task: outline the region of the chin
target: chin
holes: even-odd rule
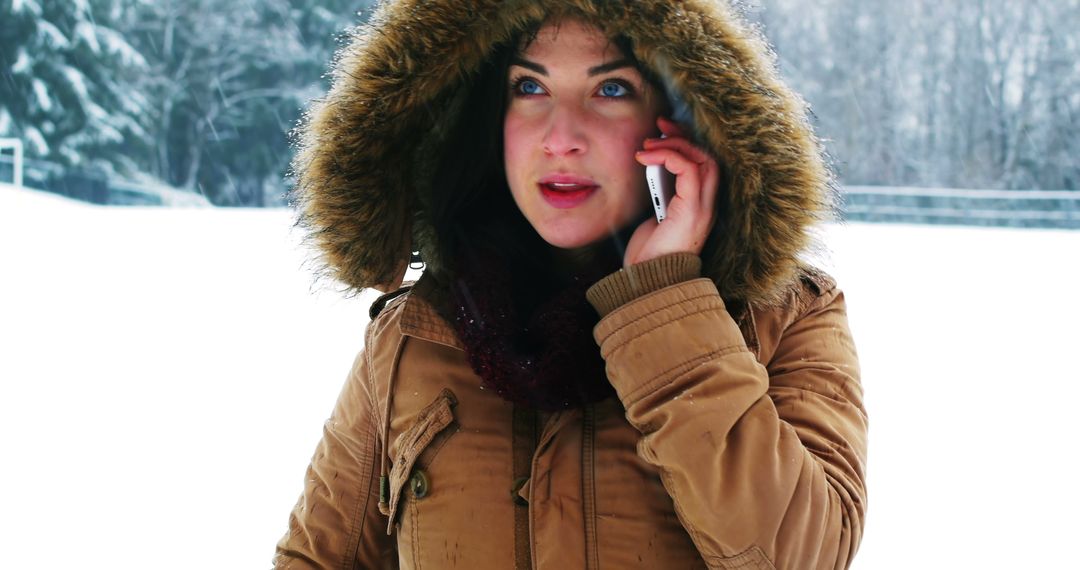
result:
[[[557,248],[571,250],[589,246],[610,236],[610,232],[593,228],[547,227],[549,228],[536,228],[541,238],[550,245]]]
[[[541,234],[541,237],[550,245],[562,249],[570,250],[577,249],[591,245],[601,240],[604,236],[600,236],[594,239],[583,239],[564,236],[559,236],[549,237]]]
[[[651,207],[648,211],[640,210],[627,215],[598,222],[594,219],[587,220],[575,219],[562,219],[550,220],[546,223],[532,223],[533,228],[545,242],[554,247],[567,250],[572,250],[591,246],[600,242],[612,240],[620,242],[625,246],[636,228],[652,214]]]

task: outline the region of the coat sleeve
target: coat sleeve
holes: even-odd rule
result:
[[[657,468],[683,525],[710,568],[822,569],[848,567],[861,539],[865,506],[864,472],[867,424],[855,350],[848,327],[843,294],[834,288],[801,303],[793,321],[787,324],[767,368],[756,360],[710,279],[693,279],[648,293],[616,308],[595,329],[610,379],[624,405],[628,421],[641,432],[638,455]]]
[[[322,437],[307,470],[303,492],[289,517],[289,530],[277,545],[274,563],[276,569],[376,569],[397,567],[396,544],[385,532],[386,520],[378,511],[379,492],[378,473],[381,449],[376,412],[369,382],[370,363],[369,352],[373,326],[369,326],[366,349],[357,357],[330,418],[325,423]]]

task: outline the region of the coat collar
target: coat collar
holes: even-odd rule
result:
[[[404,305],[399,323],[400,332],[404,335],[426,340],[460,350],[464,350],[464,345],[460,340],[454,328],[439,312],[430,299],[435,299],[439,298],[436,286],[424,274],[411,288],[409,294],[405,295]]]

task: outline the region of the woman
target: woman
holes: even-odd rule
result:
[[[279,568],[841,568],[848,567],[862,537],[866,419],[843,297],[829,277],[798,262],[810,225],[827,213],[827,174],[799,103],[773,75],[763,45],[721,4],[644,1],[465,2],[386,3],[339,60],[334,88],[306,122],[298,191],[305,219],[333,274],[357,289],[372,286],[394,291],[375,301],[365,341],[310,465],[304,490],[274,560]],[[676,193],[663,223],[653,219],[643,173],[646,164],[661,164],[676,176]],[[418,251],[427,268],[415,286],[399,288],[410,251]]]

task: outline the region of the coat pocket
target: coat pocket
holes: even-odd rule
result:
[[[734,556],[725,558],[713,558],[708,561],[709,568],[725,570],[775,570],[774,566],[759,547],[753,546]]]
[[[414,493],[427,492],[428,482],[425,473],[414,473],[414,469],[430,464],[437,452],[451,435],[456,432],[456,427],[450,428],[454,424],[453,407],[458,403],[451,389],[443,389],[437,397],[418,414],[412,426],[398,436],[395,441],[395,454],[389,480],[390,496],[387,506],[381,509],[383,514],[389,517],[387,532],[392,533],[400,501],[411,481]]]

